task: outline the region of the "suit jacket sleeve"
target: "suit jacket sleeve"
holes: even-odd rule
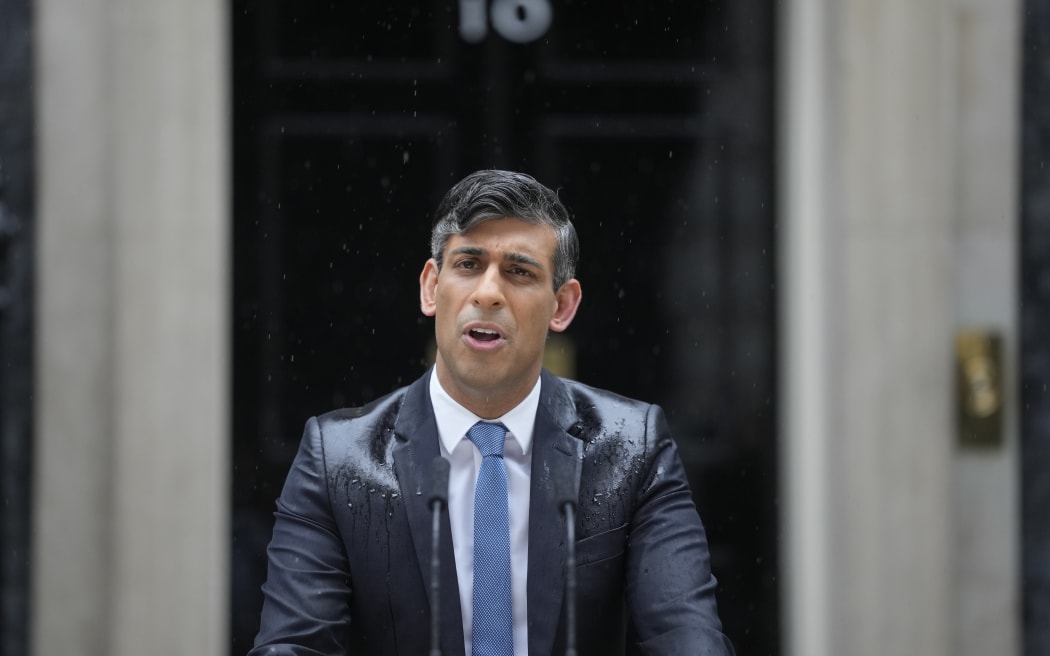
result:
[[[302,442],[278,500],[273,538],[268,548],[268,577],[263,587],[264,599],[260,630],[249,656],[298,656],[348,653],[347,637],[350,618],[350,577],[346,551],[334,520],[328,485],[323,441],[319,421],[313,417],[306,425]]]
[[[658,406],[651,406],[646,418],[647,470],[639,488],[628,538],[626,572],[626,591],[633,644],[639,653],[650,655],[684,656],[688,654],[730,656],[734,653],[732,645],[722,633],[715,600],[716,582],[712,574],[706,534],[694,505],[686,474],[663,412]]]

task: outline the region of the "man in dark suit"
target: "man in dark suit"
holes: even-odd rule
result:
[[[261,626],[251,656],[324,654],[415,655],[429,654],[432,462],[440,455],[450,462],[448,509],[441,517],[440,648],[444,655],[511,656],[562,654],[565,649],[565,529],[555,490],[566,480],[576,488],[577,648],[580,654],[732,655],[732,647],[720,629],[705,533],[692,501],[685,473],[661,408],[557,377],[541,368],[547,332],[566,330],[581,301],[581,285],[573,276],[578,253],[576,232],[555,193],[524,174],[481,170],[454,186],[439,205],[432,233],[432,254],[420,277],[421,312],[435,318],[436,365],[416,382],[362,408],[339,410],[310,420],[278,503]]]

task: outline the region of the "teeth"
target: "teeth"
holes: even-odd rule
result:
[[[477,328],[473,329],[473,333],[474,332],[486,334],[497,335],[498,333],[497,331],[488,329],[480,328]]]

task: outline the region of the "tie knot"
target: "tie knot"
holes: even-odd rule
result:
[[[494,456],[502,457],[503,453],[506,434],[506,428],[500,423],[478,422],[468,430],[468,439],[474,443],[483,457]]]

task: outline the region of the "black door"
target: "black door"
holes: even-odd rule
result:
[[[427,256],[430,215],[445,189],[478,167],[519,169],[558,189],[573,214],[582,242],[583,307],[560,349],[562,366],[580,380],[666,406],[710,537],[723,621],[741,655],[778,653],[776,478],[772,66],[773,3],[766,0],[614,2],[591,0],[461,0],[445,3],[282,3],[240,0],[234,3],[235,208],[233,654],[246,651],[257,628],[273,505],[308,415],[372,399],[416,378],[428,365],[432,326],[418,311],[418,275]]]

